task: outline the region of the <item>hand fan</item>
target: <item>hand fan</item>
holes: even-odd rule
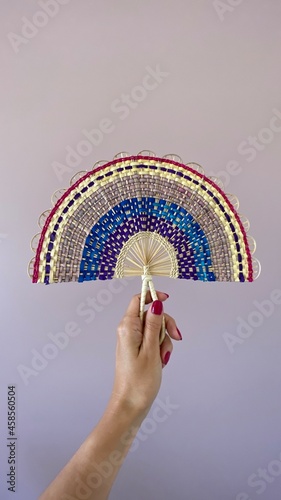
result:
[[[173,278],[224,282],[228,281],[251,282],[259,276],[261,270],[259,262],[252,257],[256,248],[255,240],[247,234],[250,221],[237,213],[239,202],[234,195],[225,194],[222,185],[218,179],[206,176],[202,167],[196,163],[184,164],[181,158],[176,155],[157,157],[150,151],[142,151],[133,157],[126,153],[118,153],[111,162],[102,161],[95,164],[91,171],[79,172],[72,177],[69,188],[57,191],[52,197],[53,209],[42,213],[38,223],[41,231],[32,238],[31,246],[36,255],[29,263],[28,271],[33,283],[83,282],[93,280],[105,280],[130,276],[142,276],[142,290],[140,304],[140,317],[143,321],[146,292],[149,286],[153,300],[158,299],[151,276],[167,276]],[[161,344],[165,335],[165,323],[164,319],[160,336]]]

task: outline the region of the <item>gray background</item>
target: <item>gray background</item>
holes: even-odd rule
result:
[[[99,159],[111,160],[120,150],[134,154],[147,147],[160,156],[177,152],[185,162],[195,161],[203,165],[207,173],[218,174],[225,180],[226,192],[235,193],[241,202],[239,212],[246,215],[251,223],[250,233],[257,241],[257,256],[262,264],[261,278],[253,283],[199,283],[168,279],[155,279],[155,286],[171,295],[164,309],[175,318],[184,340],[176,344],[169,365],[164,369],[161,389],[135,448],[129,454],[112,490],[111,499],[240,500],[280,500],[281,479],[280,328],[280,304],[267,303],[267,312],[259,313],[257,303],[279,297],[273,291],[280,288],[280,154],[281,150],[280,27],[281,3],[275,0],[229,0],[221,3],[211,1],[155,0],[107,2],[71,0],[57,6],[57,14],[40,17],[41,5],[36,1],[1,0],[1,201],[0,224],[1,285],[0,498],[35,499],[69,459],[101,417],[111,391],[114,373],[116,328],[133,294],[140,292],[141,282],[137,278],[119,285],[119,293],[110,292],[109,282],[75,283],[45,286],[32,284],[26,273],[27,264],[32,256],[29,246],[32,236],[38,232],[37,220],[40,213],[51,207],[51,194],[58,189],[66,188],[74,172],[89,169]],[[7,471],[7,384],[17,384],[17,493],[8,493],[5,478]],[[21,375],[22,366],[32,369],[33,350],[41,353],[51,341],[48,335],[60,333],[71,320],[81,332],[36,371],[26,378]],[[77,151],[85,130],[97,129],[104,118],[111,120],[111,129],[88,154],[78,157],[78,167],[66,167],[67,146]],[[154,89],[144,92],[143,97],[122,115],[113,107],[120,104],[123,93],[139,97],[143,78],[158,66],[165,74]],[[177,406],[162,423],[153,421],[153,409],[168,399]],[[46,24],[29,32],[29,37],[12,42],[13,33],[21,36],[26,19],[31,22]],[[86,312],[88,298],[95,298],[98,311]],[[225,176],[231,161],[235,161],[235,175]],[[55,173],[55,162],[61,163],[65,171],[61,176]],[[232,349],[225,341],[227,333],[235,336]],[[268,479],[259,479],[260,469],[267,469]],[[253,325],[238,331],[241,320]],[[250,145],[251,137],[257,137],[256,147]]]

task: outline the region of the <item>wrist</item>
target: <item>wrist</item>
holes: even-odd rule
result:
[[[135,405],[135,403],[117,393],[113,391],[110,398],[106,411],[107,411],[117,416],[121,419],[126,421],[129,425],[133,425],[140,426],[142,422],[146,416],[150,408],[140,408]]]

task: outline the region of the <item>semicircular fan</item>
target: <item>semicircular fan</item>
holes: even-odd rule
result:
[[[40,232],[32,239],[31,246],[36,253],[30,262],[28,271],[33,283],[81,282],[98,279],[103,280],[133,276],[142,276],[142,289],[140,305],[140,316],[143,321],[146,290],[150,288],[153,300],[157,299],[151,276],[167,276],[173,278],[224,282],[228,281],[251,282],[260,275],[260,262],[252,257],[256,248],[255,240],[247,234],[249,223],[246,218],[238,214],[239,202],[235,196],[225,194],[218,179],[206,176],[201,166],[196,163],[184,164],[178,155],[167,155],[161,158],[148,151],[143,151],[134,156],[121,152],[110,162],[97,162],[90,172],[78,172],[71,180],[69,189],[57,191],[53,196],[54,209],[44,212],[39,219]],[[165,335],[165,323],[164,318],[160,340],[161,344]]]

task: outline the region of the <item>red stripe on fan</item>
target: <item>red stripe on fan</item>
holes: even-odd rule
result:
[[[246,232],[235,209],[228,199],[223,191],[212,181],[208,177],[185,165],[172,160],[162,158],[146,156],[128,156],[130,157],[119,158],[111,161],[101,166],[94,169],[87,173],[71,186],[70,186],[58,201],[51,211],[45,222],[38,245],[36,252],[32,282],[37,283],[39,275],[39,270],[40,256],[42,249],[42,247],[46,232],[51,221],[57,211],[64,200],[79,184],[92,175],[92,174],[104,169],[121,161],[122,162],[130,160],[133,161],[141,159],[144,160],[151,160],[163,163],[168,163],[173,165],[182,167],[186,170],[191,172],[210,183],[222,196],[234,215],[239,225],[242,232],[248,258],[248,263],[249,271],[248,280],[253,282],[253,274],[252,257],[247,239]]]

